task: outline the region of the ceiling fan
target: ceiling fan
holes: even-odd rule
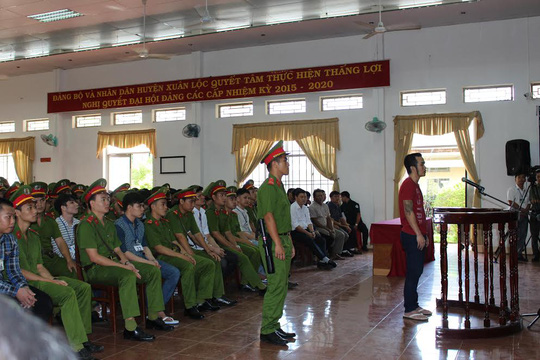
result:
[[[359,21],[355,22],[357,24],[361,26],[370,29],[372,31],[362,38],[367,39],[377,34],[394,31],[412,30],[416,30],[421,29],[421,25],[417,24],[409,24],[393,25],[385,26],[382,20],[382,13],[383,7],[380,0],[379,1],[378,9],[379,17],[379,21],[377,25],[372,24]]]
[[[150,53],[146,46],[146,10],[147,0],[142,0],[143,8],[143,26],[142,43],[142,47],[132,49],[138,54],[127,57],[127,60],[152,59],[167,60],[171,59],[171,55],[161,54],[154,54]]]
[[[203,28],[210,28],[208,29],[219,28],[221,27],[226,28],[229,24],[230,27],[239,26],[238,21],[233,21],[242,19],[237,14],[233,17],[218,17],[212,16],[209,10],[208,5],[208,0],[205,0],[205,4],[196,6],[194,8],[199,16],[199,20],[195,23],[185,26],[185,29],[196,28],[200,29]]]

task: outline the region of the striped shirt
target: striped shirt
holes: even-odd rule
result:
[[[69,225],[63,217],[64,216],[60,216],[55,219],[57,223],[63,238],[67,245],[72,259],[75,260],[75,242],[74,227],[81,221],[73,217],[73,224]],[[61,258],[65,257],[61,253],[55,241],[53,239],[52,244],[53,248],[53,252]]]

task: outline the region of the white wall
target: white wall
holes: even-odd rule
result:
[[[151,123],[151,110],[161,106],[142,108],[144,124],[114,127],[110,125],[110,110],[102,111],[104,122],[102,128],[72,129],[72,114],[50,115],[52,132],[59,137],[59,148],[48,147],[37,138],[34,173],[38,179],[49,182],[66,177],[78,182],[89,183],[102,175],[102,160],[96,158],[97,131],[118,131],[153,127],[157,129],[158,155],[154,166],[155,184],[167,182],[178,189],[197,182],[203,185],[221,178],[231,184],[235,179],[234,158],[231,152],[232,124],[239,123],[316,119],[336,117],[340,118],[341,150],[338,154],[338,167],[341,189],[350,191],[353,198],[361,203],[364,218],[369,223],[392,217],[394,159],[392,118],[396,115],[429,113],[481,111],[487,132],[477,145],[477,165],[483,184],[490,194],[504,198],[507,188],[514,180],[506,176],[504,149],[507,140],[522,138],[531,142],[532,164],[539,164],[538,122],[534,109],[540,102],[527,100],[523,96],[532,81],[540,81],[540,41],[536,35],[540,32],[540,17],[389,33],[366,40],[358,36],[236,49],[175,57],[169,61],[149,60],[68,70],[57,70],[53,73],[16,77],[0,83],[1,120],[18,120],[16,134],[1,134],[2,138],[28,136],[21,132],[22,119],[47,117],[46,110],[47,92],[73,90],[211,76],[369,61],[386,58],[391,60],[391,86],[384,89],[364,89],[342,93],[363,93],[365,109],[352,111],[320,112],[318,101],[322,93],[286,96],[290,98],[306,97],[308,111],[304,114],[269,116],[264,113],[264,101],[270,98],[254,98],[255,115],[248,118],[215,119],[217,101],[187,104],[188,122]],[[462,97],[463,85],[515,84],[515,98],[514,102],[463,104]],[[399,91],[431,88],[447,88],[447,105],[403,108],[399,106]],[[187,155],[186,175],[159,175],[159,156]],[[375,115],[389,124],[383,134],[368,133],[363,125]],[[203,131],[198,139],[187,139],[180,134],[183,126],[191,121],[200,124]],[[39,163],[39,157],[52,157],[52,163]]]

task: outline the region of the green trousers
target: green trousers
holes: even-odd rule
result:
[[[68,283],[68,286],[65,286],[47,282],[39,281],[29,281],[29,284],[48,294],[51,298],[53,305],[60,307],[61,317],[67,338],[74,351],[80,351],[83,347],[82,343],[88,341],[87,334],[92,333],[91,316],[91,288],[89,284],[84,282],[66,277],[57,278]]]
[[[263,261],[267,274],[268,284],[267,291],[264,297],[263,306],[261,330],[261,334],[269,334],[280,328],[279,320],[282,316],[284,304],[288,288],[288,277],[290,269],[292,250],[293,245],[290,237],[286,235],[280,237],[285,253],[285,260],[280,260],[275,257],[274,253],[275,243],[272,244],[272,254],[275,268],[275,272],[271,274],[267,271],[266,261]],[[261,257],[265,259],[265,256],[262,239],[259,239],[259,249]]]
[[[149,313],[156,313],[164,310],[161,276],[160,269],[152,265],[136,262],[131,262],[139,271],[142,279],[138,279],[132,271],[118,267],[112,266],[104,266],[96,265],[87,271],[87,279],[89,283],[108,285],[118,287],[119,297],[122,313],[124,319],[139,316],[140,312],[137,294],[137,283],[146,285],[146,294],[148,310]]]
[[[43,264],[46,269],[54,276],[58,277],[59,276],[63,276],[68,277],[73,279],[77,279],[77,271],[73,270],[71,273],[67,267],[67,263],[66,259],[55,255],[52,258],[47,255],[43,255]]]
[[[212,261],[196,255],[194,257],[198,264],[194,265],[188,261],[180,258],[164,255],[159,255],[158,258],[178,268],[181,273],[181,279],[180,281],[186,309],[189,309],[202,303],[206,300],[212,298],[212,293],[214,281],[213,277],[215,272],[214,265]]]
[[[258,273],[260,267],[262,263],[261,255],[260,254],[257,246],[253,246],[247,245],[243,243],[238,243],[238,244],[242,250],[243,253],[248,257],[256,272]]]
[[[222,270],[220,261],[217,261],[213,258],[207,253],[203,250],[194,250],[196,257],[197,264],[199,264],[200,258],[207,261],[213,261],[215,270],[214,273],[214,278],[212,296],[214,298],[218,298],[224,296],[224,286]]]
[[[241,252],[236,249],[228,247],[223,248],[232,252],[237,255],[238,259],[238,266],[242,275],[241,280],[241,285],[247,284],[264,290],[265,286],[262,281],[257,272],[258,268],[255,270],[248,256],[243,252]]]

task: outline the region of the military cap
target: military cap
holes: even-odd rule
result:
[[[149,206],[156,201],[162,199],[166,199],[166,195],[168,190],[166,187],[161,187],[154,191],[145,201]]]
[[[282,155],[288,155],[283,148],[283,142],[284,141],[280,140],[271,148],[263,158],[264,159],[260,162],[267,165],[273,160],[278,157]]]
[[[196,189],[192,186],[190,186],[190,187],[176,191],[173,195],[173,197],[174,197],[180,200],[180,199],[191,198],[196,197],[196,193],[194,190]]]
[[[0,185],[4,185],[2,186],[7,189],[8,187],[9,189],[10,185],[8,181],[8,180],[3,177],[0,177]]]
[[[130,189],[130,184],[128,183],[124,183],[115,189],[111,194],[112,197],[116,196],[116,194],[120,192],[124,192]]]
[[[126,195],[127,195],[131,193],[137,193],[138,195],[138,192],[132,189],[130,189],[126,191],[121,191],[117,193],[116,193],[114,198],[118,205],[122,207],[123,205],[123,201]]]
[[[82,184],[76,184],[71,187],[71,189],[73,193],[78,195],[83,193],[84,192],[86,187]]]
[[[13,204],[14,208],[16,208],[30,201],[34,201],[34,197],[32,195],[32,187],[28,185],[23,185],[19,187],[11,194],[11,195],[9,199]]]
[[[257,188],[254,184],[254,180],[250,179],[251,180],[248,180],[244,183],[243,188],[247,190],[253,189],[257,189]]]
[[[21,185],[20,183],[16,181],[7,189],[4,195],[4,196],[6,199],[10,199],[11,195],[18,190]]]
[[[32,189],[31,193],[33,197],[46,197],[48,188],[48,185],[44,182],[35,182],[31,184],[30,185],[31,189]]]
[[[67,190],[71,191],[70,184],[70,180],[66,179],[62,179],[57,182],[56,183],[52,190],[53,195],[57,197],[59,194]]]
[[[230,186],[226,188],[226,195],[229,196],[236,196],[236,191],[239,189],[235,186]]]
[[[82,196],[85,202],[89,202],[90,198],[94,195],[103,192],[107,192],[106,188],[107,182],[104,178],[100,178],[90,185],[84,192]]]
[[[226,191],[226,184],[224,180],[219,180],[209,184],[203,191],[204,196],[209,197],[210,197],[216,193],[222,191]]]
[[[57,182],[51,182],[50,184],[49,182],[48,189],[48,193],[49,197],[54,198],[58,197],[53,193],[53,191],[54,187],[55,189],[56,183]]]

